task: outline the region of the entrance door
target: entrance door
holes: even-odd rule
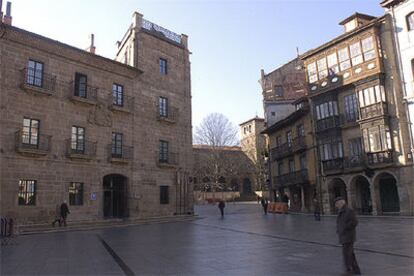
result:
[[[381,202],[382,210],[383,213],[390,212],[399,212],[400,210],[398,191],[395,178],[391,175],[387,175],[380,178],[379,182],[379,186]]]
[[[122,218],[127,216],[127,186],[126,182],[127,178],[121,175],[113,174],[104,177],[103,182],[103,190],[104,188],[103,197],[103,212],[105,218]]]
[[[370,188],[368,180],[364,177],[360,176],[358,176],[355,183],[356,193],[357,206],[356,207],[359,213],[364,214],[371,214],[372,210],[372,204],[371,197]]]

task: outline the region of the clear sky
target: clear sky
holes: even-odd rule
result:
[[[88,44],[88,35],[94,32],[97,54],[110,58],[114,57],[116,49],[115,42],[121,39],[132,20],[132,12],[137,11],[144,15],[144,18],[179,34],[183,33],[189,35],[189,47],[192,52],[191,61],[192,65],[193,125],[197,126],[204,117],[213,112],[223,113],[233,124],[238,124],[255,116],[263,116],[261,89],[258,82],[261,68],[268,73],[296,56],[296,46],[301,53],[316,47],[341,34],[343,29],[337,23],[356,11],[376,16],[383,15],[383,10],[379,4],[380,0],[242,0],[235,1],[223,0],[95,0],[12,0],[13,25],[80,48],[86,48]]]

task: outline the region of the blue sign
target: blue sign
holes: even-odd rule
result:
[[[96,192],[92,192],[90,198],[90,199],[94,201],[94,199],[95,201],[97,197]]]

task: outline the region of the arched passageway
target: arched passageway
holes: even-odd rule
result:
[[[369,181],[363,176],[359,175],[351,181],[351,190],[353,199],[352,200],[352,206],[354,210],[355,210],[360,214],[371,214],[372,212],[372,203],[370,187]]]
[[[379,197],[380,209],[382,213],[393,213],[400,212],[400,202],[397,185],[397,181],[394,176],[388,173],[383,173],[378,175],[376,179],[377,188],[379,192]]]
[[[346,185],[344,181],[340,178],[335,178],[330,181],[330,182],[328,187],[331,210],[332,213],[336,213],[337,211],[335,208],[334,200],[338,197],[342,197],[348,202]]]

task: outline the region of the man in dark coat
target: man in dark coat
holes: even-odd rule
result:
[[[223,200],[220,200],[219,205],[218,203],[218,208],[219,208],[221,213],[221,217],[224,217],[224,212],[225,204]]]
[[[268,205],[268,201],[267,198],[262,198],[261,203],[263,208],[264,214],[267,214]]]
[[[339,239],[340,244],[342,244],[342,249],[344,262],[347,273],[361,274],[354,252],[354,243],[356,239],[356,227],[358,223],[354,210],[348,208],[346,203],[343,198],[340,197],[335,199],[335,206],[338,210],[337,223],[337,232]]]
[[[65,199],[64,202],[61,204],[60,209],[61,216],[62,220],[64,226],[67,226],[66,220],[67,216],[70,212],[68,207],[67,202]]]
[[[314,216],[315,220],[319,221],[321,220],[321,216],[320,213],[321,213],[319,200],[315,197],[313,198],[314,212]]]

